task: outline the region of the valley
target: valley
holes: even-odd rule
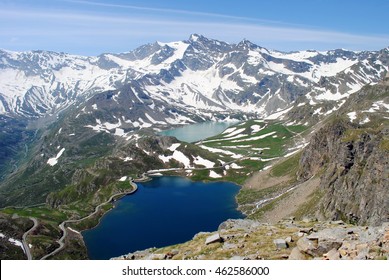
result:
[[[0,51],[1,143],[3,148],[0,157],[0,229],[3,258],[27,258],[20,244],[24,234],[33,259],[89,259],[83,235],[104,225],[106,219],[120,209],[121,202],[133,199],[148,188],[141,187],[135,195],[123,196],[134,191],[134,184],[147,185],[144,181],[154,177],[151,182],[181,176],[195,182],[221,184],[229,182],[242,186],[239,191],[229,193],[237,211],[249,221],[276,223],[292,216],[299,220],[342,221],[349,224],[379,226],[389,221],[388,159],[389,95],[388,84],[389,50],[358,52],[339,50],[321,52],[311,51],[284,53],[266,49],[245,40],[237,44],[230,44],[194,34],[186,41],[147,44],[127,53],[85,57],[43,51],[23,52]],[[197,232],[192,232],[183,239],[177,238],[181,243],[188,240]],[[205,230],[215,231],[221,220]],[[383,249],[376,257],[385,257],[388,253]],[[17,83],[21,75],[25,82],[22,86]],[[241,217],[235,213],[222,219]]]

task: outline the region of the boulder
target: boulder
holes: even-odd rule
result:
[[[285,238],[285,242],[288,244],[289,244],[294,241],[293,240],[293,239],[290,235],[289,237]]]
[[[150,260],[162,260],[166,259],[166,255],[164,254],[151,254],[149,257]]]
[[[237,248],[237,245],[236,244],[228,243],[224,243],[223,246],[223,250],[232,250]]]
[[[277,239],[273,240],[273,242],[276,246],[277,249],[284,249],[288,248],[288,246],[287,242],[283,239]]]
[[[318,245],[318,240],[316,239],[309,239],[306,237],[301,237],[297,242],[297,248],[302,252],[312,255],[312,252],[317,249]]]
[[[299,247],[294,247],[296,248],[293,248],[288,258],[290,260],[305,260],[306,258],[306,256],[297,248]]]
[[[214,234],[210,236],[206,239],[205,244],[206,245],[219,242],[223,242],[223,238],[218,234],[220,233],[215,233],[217,234]]]
[[[338,260],[342,257],[341,256],[338,250],[334,248],[330,250],[330,251],[323,255],[324,259],[329,260]]]

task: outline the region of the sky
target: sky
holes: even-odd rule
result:
[[[260,46],[285,52],[311,49],[324,50],[341,48],[353,50],[379,50],[389,46],[388,0],[265,0],[226,0],[222,1],[208,0],[142,0],[111,0],[58,0],[42,1],[12,0],[6,1],[0,0],[0,49],[19,51],[32,50],[47,50],[84,55],[98,55],[102,53],[117,53],[130,51],[144,44],[157,41],[164,42],[187,40],[191,34],[196,33],[211,38],[233,43],[246,39]]]

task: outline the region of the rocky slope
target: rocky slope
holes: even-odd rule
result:
[[[383,84],[372,87],[366,87],[350,99],[328,123],[314,134],[301,156],[299,174],[300,179],[307,179],[314,175],[320,174],[320,188],[324,195],[320,202],[318,214],[330,219],[343,219],[353,223],[360,224],[378,225],[389,220],[389,167],[388,163],[389,153],[388,145],[389,133],[388,111],[386,107],[389,96],[389,88]]]
[[[238,260],[279,259],[304,260],[308,259],[347,260],[387,259],[389,255],[389,223],[376,227],[364,227],[345,224],[341,221],[330,222],[304,221],[296,221],[292,218],[275,224],[266,224],[251,220],[229,220],[221,224],[217,232],[196,234],[193,239],[185,243],[158,249],[154,248],[135,252],[115,258],[119,260],[134,260],[173,259],[177,260],[186,259],[206,260],[223,259]]]

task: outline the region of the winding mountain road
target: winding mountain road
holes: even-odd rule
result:
[[[30,229],[23,234],[22,239],[22,244],[26,255],[28,260],[32,260],[32,257],[29,245],[28,244],[26,239],[29,233],[36,229],[37,225],[38,227],[38,222],[36,218],[30,217],[30,220],[32,220],[34,224]]]
[[[102,206],[111,202],[115,197],[123,195],[128,195],[133,193],[137,191],[138,188],[136,184],[130,180],[130,182],[133,187],[134,188],[130,191],[123,192],[112,195],[108,200],[96,206],[94,212],[80,219],[70,220],[66,220],[62,222],[59,226],[60,230],[63,232],[62,236],[57,242],[60,246],[56,249],[50,253],[42,257],[41,260],[47,259],[48,258],[56,254],[63,249],[65,245],[64,241],[67,235],[66,225],[67,223],[71,223],[80,222],[89,218],[98,213]]]

